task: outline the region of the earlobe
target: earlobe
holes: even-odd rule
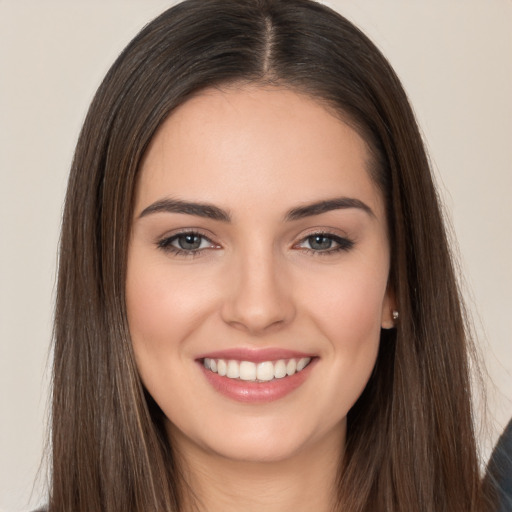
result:
[[[396,305],[396,301],[394,293],[390,287],[387,288],[385,300],[383,302],[382,314],[381,323],[381,328],[386,329],[391,329],[395,328],[399,318],[399,312]]]
[[[390,329],[395,328],[399,318],[399,313],[397,309],[390,311],[388,314],[389,318],[383,319],[381,326],[384,329]]]
[[[381,323],[381,327],[384,329],[391,329],[395,328],[399,318],[399,313],[397,309],[390,311],[388,310],[387,314],[383,314],[383,318]]]

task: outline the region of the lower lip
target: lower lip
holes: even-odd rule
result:
[[[274,401],[282,398],[286,396],[303,384],[310,374],[318,358],[314,358],[304,369],[290,376],[265,382],[255,382],[239,380],[221,376],[204,367],[202,361],[198,362],[205,376],[208,381],[216,391],[229,398],[240,402],[249,403],[261,403]]]

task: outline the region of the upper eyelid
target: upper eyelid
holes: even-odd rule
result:
[[[207,234],[207,232],[199,228],[187,228],[183,229],[175,230],[171,232],[167,232],[166,234],[160,235],[155,239],[157,243],[162,241],[172,239],[184,235],[191,234],[200,236],[208,240],[213,243],[216,243],[211,239],[214,238],[211,234]]]
[[[314,228],[310,230],[307,230],[299,235],[298,240],[302,241],[311,236],[320,235],[333,238],[347,239],[351,239],[351,236],[344,230],[338,228],[328,227],[323,228],[321,227],[319,228]]]

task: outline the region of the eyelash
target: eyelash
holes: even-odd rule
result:
[[[217,246],[207,236],[200,232],[191,230],[193,231],[183,231],[168,237],[162,239],[157,242],[157,247],[167,253],[170,253],[176,256],[195,257],[201,254],[206,248],[191,250],[181,249],[172,245],[172,243],[182,237],[190,236],[199,237],[202,241],[206,240],[210,243],[212,247]]]
[[[176,256],[195,257],[201,254],[205,249],[218,247],[212,240],[202,233],[197,231],[184,231],[159,240],[156,244],[158,249]],[[354,242],[346,237],[342,237],[326,232],[320,231],[311,233],[301,239],[294,247],[298,247],[304,251],[315,256],[328,256],[338,253],[342,251],[347,252],[353,248]],[[176,241],[181,237],[187,236],[199,237],[203,241],[208,241],[211,247],[186,250],[173,246],[172,243]],[[334,248],[330,248],[325,250],[318,250],[298,246],[315,237],[322,237],[331,241],[338,245]]]
[[[354,242],[348,238],[335,235],[334,234],[322,231],[310,233],[306,236],[297,244],[295,246],[302,244],[312,238],[317,237],[322,237],[331,241],[337,244],[337,247],[324,250],[317,250],[309,248],[302,248],[303,250],[316,256],[325,256],[332,255],[338,253],[342,251],[347,252],[351,250],[354,246]]]

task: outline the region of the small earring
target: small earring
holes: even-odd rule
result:
[[[395,320],[395,323],[398,319],[400,315],[398,311],[397,310],[393,310],[392,313],[392,317],[394,322]]]

